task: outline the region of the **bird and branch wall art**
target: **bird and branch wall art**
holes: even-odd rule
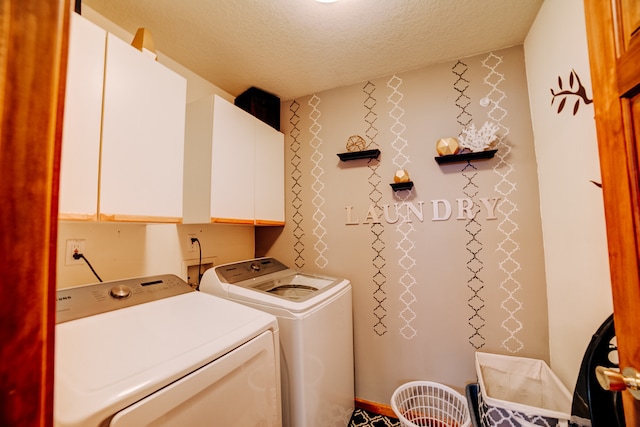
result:
[[[572,70],[569,75],[568,83],[568,87],[566,87],[561,76],[558,76],[558,87],[557,91],[552,88],[550,89],[552,97],[551,103],[552,107],[558,97],[560,100],[557,109],[557,113],[560,114],[566,106],[567,101],[575,99],[572,112],[575,117],[580,107],[581,101],[586,105],[590,104],[594,101],[588,97],[586,93],[586,89],[575,70]]]

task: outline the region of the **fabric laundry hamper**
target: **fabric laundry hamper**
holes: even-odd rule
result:
[[[482,427],[529,427],[533,426],[550,427],[567,427],[570,418],[572,395],[543,360],[476,352],[476,370],[479,385],[478,400],[479,413]]]

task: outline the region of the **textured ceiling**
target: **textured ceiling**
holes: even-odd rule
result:
[[[156,49],[234,96],[254,85],[287,100],[333,88],[515,45],[522,44],[543,0],[343,0],[328,4],[306,0],[83,0],[84,4],[132,34],[141,26],[151,31]]]

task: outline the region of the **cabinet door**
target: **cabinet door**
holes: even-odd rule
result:
[[[186,99],[186,79],[161,65],[150,56],[137,50],[109,33],[107,46],[103,115],[99,207],[101,220],[153,222],[180,222],[182,218],[184,131]]]
[[[254,224],[254,158],[255,120],[252,116],[225,100],[216,96],[214,102],[211,175],[211,222],[218,222],[246,224]]]
[[[96,220],[98,201],[98,178],[103,84],[106,32],[76,13],[71,13],[66,92],[62,144],[59,207],[59,219]]]
[[[284,207],[284,135],[261,121],[256,120],[255,161],[255,225],[283,225],[285,216]]]
[[[183,223],[211,223],[211,174],[212,150],[214,96],[208,96],[189,103],[186,108],[184,169],[183,212]]]

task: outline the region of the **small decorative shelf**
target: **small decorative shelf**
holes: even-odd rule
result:
[[[407,181],[409,182],[391,183],[390,185],[394,191],[409,190],[413,188],[413,182],[411,181]]]
[[[372,150],[355,151],[351,152],[339,153],[337,154],[341,161],[346,161],[369,158],[370,159],[377,159],[380,154],[380,149],[370,149]]]
[[[442,164],[458,162],[487,159],[493,158],[498,149],[493,149],[479,152],[472,152],[460,154],[456,154],[439,156],[435,157],[435,159],[438,164]]]

